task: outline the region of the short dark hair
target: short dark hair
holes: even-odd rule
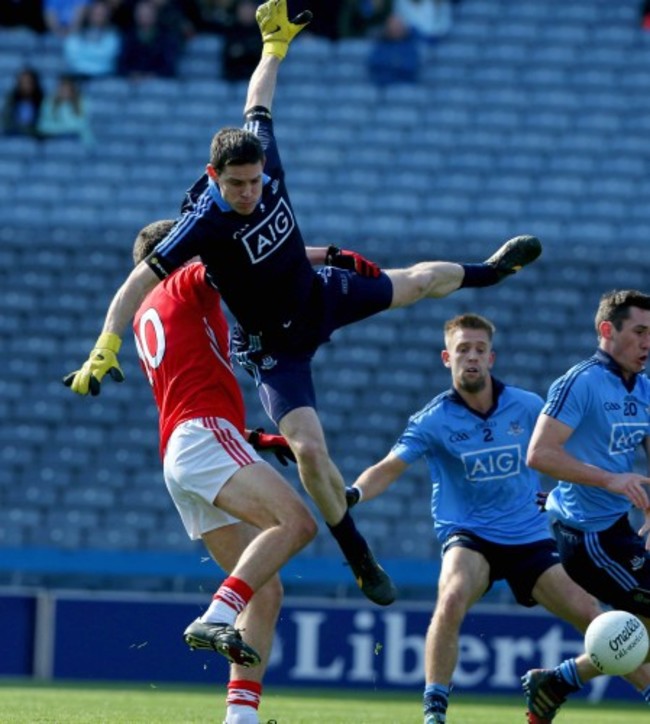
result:
[[[616,330],[621,330],[624,321],[630,316],[630,309],[634,307],[645,310],[650,310],[650,296],[634,289],[626,290],[612,290],[602,295],[595,318],[595,326],[597,334],[600,336],[599,328],[602,321],[607,321],[611,322]]]
[[[495,325],[488,319],[480,315],[472,313],[464,313],[448,320],[444,326],[445,345],[452,333],[458,329],[468,329],[483,330],[487,333],[490,343],[496,330]]]
[[[138,233],[133,246],[133,259],[136,266],[151,253],[156,246],[167,236],[175,224],[174,220],[165,219],[153,222],[142,228]]]
[[[239,128],[229,127],[220,130],[212,139],[210,150],[210,164],[219,174],[229,165],[238,165],[253,164],[265,161],[265,155],[263,147],[258,137],[250,132]]]

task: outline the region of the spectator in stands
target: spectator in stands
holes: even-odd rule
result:
[[[372,81],[380,87],[384,87],[396,83],[414,83],[418,80],[421,68],[420,51],[415,33],[407,27],[398,15],[392,13],[386,20],[382,35],[373,42],[368,60],[368,72]]]
[[[152,0],[157,6],[161,25],[169,35],[178,37],[181,46],[187,41],[191,39],[197,32],[202,20],[200,8],[196,0]]]
[[[528,451],[528,465],[557,480],[559,484],[549,493],[546,508],[555,519],[553,526],[561,559],[571,577],[605,604],[637,615],[650,631],[650,500],[648,494],[650,462],[650,383],[644,371],[650,352],[650,295],[629,289],[608,292],[602,296],[595,317],[598,348],[591,358],[578,363],[552,384],[544,407],[535,427]],[[559,672],[546,669],[530,671],[526,676],[529,692],[528,709],[537,716],[552,721],[566,696],[581,687],[584,678],[577,679],[560,666]],[[643,511],[643,524],[638,534],[630,524],[629,515],[633,507]],[[642,447],[646,458],[646,475],[635,474],[636,454]],[[644,697],[650,705],[650,681],[646,681]]]
[[[93,140],[93,136],[90,126],[87,104],[75,79],[68,75],[62,75],[59,80],[54,92],[46,96],[40,110],[37,127],[39,135],[44,138],[78,138],[89,146]]]
[[[308,4],[314,15],[307,31],[307,34],[323,37],[329,40],[335,41],[339,39],[341,16],[343,5],[348,0],[312,0]]]
[[[85,8],[81,26],[78,31],[71,32],[64,38],[64,55],[70,73],[81,79],[114,75],[117,69],[117,61],[120,51],[121,42],[119,30],[110,23],[110,8],[104,0],[96,0]]]
[[[305,505],[282,477],[256,454],[255,449],[275,452],[281,462],[293,457],[283,437],[244,430],[245,411],[241,392],[231,367],[228,346],[228,328],[218,292],[207,279],[205,266],[192,262],[173,273],[146,297],[136,315],[133,324],[141,366],[151,386],[159,412],[160,445],[165,483],[191,540],[201,539],[212,556],[227,574],[204,614],[188,626],[183,636],[191,648],[216,650],[232,663],[228,687],[226,724],[257,723],[263,677],[269,657],[283,592],[278,570],[316,535],[317,525]],[[136,239],[133,252],[135,265],[148,256],[173,227],[174,221],[158,221],[142,229]],[[246,635],[245,643],[235,625]]]
[[[118,28],[123,33],[133,25],[133,8],[136,0],[105,0],[109,8],[110,20],[111,24]]]
[[[44,32],[46,28],[43,12],[43,7],[42,0],[3,0],[0,3],[0,26],[7,27],[26,27],[38,33]]]
[[[3,111],[3,132],[7,135],[15,135],[36,136],[39,114],[43,100],[44,94],[39,75],[35,69],[26,66],[19,71],[13,86],[6,96]]]
[[[433,41],[449,33],[452,26],[452,3],[448,0],[394,0],[394,11],[402,20],[408,28],[414,32],[420,40]]]
[[[100,338],[81,369],[67,377],[72,391],[79,394],[98,393],[104,375],[118,371],[119,336],[148,291],[187,260],[199,253],[209,275],[237,320],[232,341],[237,360],[255,379],[266,411],[288,441],[298,461],[298,471],[304,487],[314,499],[347,560],[362,592],[378,605],[390,605],[397,595],[392,582],[375,558],[346,508],[344,480],[329,455],[322,426],[317,414],[311,367],[312,357],[336,329],[388,309],[410,305],[422,299],[444,297],[463,286],[482,287],[493,285],[535,260],[542,250],[538,239],[528,236],[512,238],[483,263],[463,265],[449,262],[423,262],[412,267],[383,272],[359,254],[334,247],[306,248],[290,203],[273,128],[271,112],[279,67],[294,37],[303,29],[311,17],[303,13],[289,21],[286,0],[269,0],[256,11],[263,38],[262,57],[249,83],[244,112],[245,129],[223,128],[212,139],[209,162],[204,173],[186,194],[179,222],[153,252],[133,270],[111,301]],[[326,265],[318,273],[311,265]]]
[[[170,33],[161,22],[158,6],[153,0],[139,0],[134,7],[134,25],[124,33],[121,52],[118,62],[118,67],[121,74],[135,79],[149,76],[172,77],[176,75],[178,62],[181,51],[181,41],[177,33]]]
[[[201,30],[205,32],[215,33],[220,35],[223,34],[230,23],[235,11],[238,0],[200,0],[201,24]]]
[[[222,75],[228,80],[233,81],[248,80],[258,63],[262,45],[258,28],[255,18],[257,4],[252,0],[241,0],[236,5],[234,17],[231,22],[224,30],[224,42],[222,48]]]
[[[356,37],[377,37],[382,34],[386,21],[392,12],[393,0],[344,0],[341,9],[339,19],[339,38]]]
[[[52,34],[63,37],[72,32],[78,31],[81,25],[86,6],[89,5],[91,0],[43,0],[44,4],[44,17],[47,28]]]
[[[538,474],[525,465],[526,451],[543,403],[539,395],[505,384],[492,376],[494,324],[477,314],[463,314],[445,322],[442,362],[451,372],[452,388],[435,397],[412,418],[387,457],[365,470],[346,492],[349,504],[372,499],[383,492],[415,462],[423,457],[428,465],[433,485],[431,509],[435,532],[442,546],[442,563],[435,609],[425,639],[424,724],[445,723],[452,676],[457,662],[460,628],[471,607],[489,590],[495,580],[507,580],[519,605],[530,607],[539,604],[583,632],[591,621],[602,612],[596,600],[571,579],[559,561],[558,551],[544,516],[540,514],[535,497],[540,489]],[[559,673],[573,682],[586,682],[601,674],[585,653],[559,666]],[[627,678],[641,691],[650,685],[650,666],[643,666]],[[531,708],[540,719],[529,716],[530,724],[544,724],[554,718]],[[554,690],[549,691],[548,700],[556,701]]]

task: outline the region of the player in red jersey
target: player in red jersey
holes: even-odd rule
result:
[[[205,613],[187,627],[183,637],[192,648],[217,650],[232,662],[225,719],[228,724],[256,724],[263,677],[282,600],[282,586],[277,571],[316,535],[316,523],[299,496],[270,465],[261,460],[252,445],[275,452],[281,458],[292,455],[283,437],[244,430],[245,411],[242,395],[230,363],[228,326],[222,310],[219,293],[207,282],[205,266],[192,262],[171,274],[146,297],[135,315],[133,327],[142,368],[150,382],[159,413],[160,448],[166,484],[191,539],[202,539],[213,558],[228,573]],[[152,223],[140,232],[133,247],[136,265],[172,227],[173,220]],[[246,642],[234,625],[245,632]]]

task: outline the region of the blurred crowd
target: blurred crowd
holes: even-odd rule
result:
[[[28,66],[18,69],[14,84],[5,99],[2,118],[4,133],[42,138],[50,136],[74,136],[92,144],[88,113],[82,91],[84,82],[94,78],[120,76],[136,80],[147,77],[178,78],[179,63],[187,42],[197,34],[216,34],[221,36],[221,76],[230,81],[248,80],[259,58],[262,43],[254,16],[260,0],[1,0],[0,5],[0,28],[26,28],[35,33],[52,36],[60,43],[67,71],[47,94],[36,70]],[[448,33],[452,23],[452,5],[459,0],[294,0],[289,4],[292,15],[307,7],[313,11],[314,18],[305,35],[319,36],[334,41],[346,38],[369,38],[372,42],[368,63],[369,78],[381,86],[397,82],[417,82],[421,64],[420,45],[435,41]]]
[[[187,43],[197,34],[215,34],[221,37],[221,58],[215,58],[215,77],[220,62],[220,76],[229,81],[247,81],[259,59],[261,41],[254,14],[262,0],[0,0],[0,27],[26,28],[40,35],[53,36],[60,45],[66,71],[47,94],[36,70],[28,66],[18,69],[13,86],[5,98],[2,117],[3,133],[11,135],[27,135],[40,138],[51,136],[74,136],[90,144],[93,140],[82,90],[84,82],[99,77],[120,76],[135,80],[148,77],[175,78],[179,73],[179,63]],[[334,42],[349,38],[365,38],[369,40],[367,63],[368,78],[380,88],[397,83],[418,83],[423,62],[423,47],[440,41],[452,30],[454,6],[461,0],[290,0],[289,8],[292,15],[306,8],[313,10],[314,18],[302,37],[317,36]],[[643,29],[650,30],[650,0],[640,0],[638,21]]]
[[[125,36],[141,24],[143,12],[137,6],[148,6],[145,14],[154,16],[154,26],[163,28],[169,35],[184,41],[196,33],[225,33],[241,20],[238,5],[259,4],[258,0],[3,0],[0,4],[0,26],[24,26],[40,33],[50,32],[62,36],[78,33],[96,25],[91,7],[99,4],[105,7],[100,27],[109,26]],[[394,12],[426,34],[437,34],[449,21],[449,7],[459,0],[294,0],[290,5],[290,12],[297,13],[306,8],[313,10],[314,18],[309,32],[334,40],[380,33],[384,21]]]
[[[234,79],[248,78],[251,65],[257,61],[261,45],[254,14],[260,0],[3,0],[0,4],[0,26],[24,26],[38,33],[49,33],[61,38],[70,74],[82,78],[116,74],[129,76],[146,75],[175,77],[185,43],[197,33],[214,33],[224,37],[224,76]],[[430,39],[446,35],[451,25],[451,10],[454,0],[294,0],[294,13],[308,7],[315,13],[307,33],[335,40],[352,37],[394,38],[396,21],[404,28],[403,35]]]

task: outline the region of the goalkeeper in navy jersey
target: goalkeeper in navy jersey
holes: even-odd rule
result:
[[[178,221],[166,239],[133,271],[112,300],[101,335],[83,367],[67,378],[67,383],[77,394],[97,394],[106,373],[118,381],[123,378],[117,359],[122,334],[145,295],[159,281],[195,255],[201,257],[210,278],[237,321],[233,334],[233,356],[254,378],[266,412],[287,439],[295,455],[302,484],[317,505],[348,562],[361,591],[376,604],[389,605],[397,594],[389,575],[379,565],[346,508],[344,481],[329,454],[318,414],[311,370],[312,356],[336,329],[384,310],[406,306],[425,298],[441,298],[460,288],[491,286],[537,259],[542,248],[535,236],[521,235],[506,242],[484,262],[471,264],[427,260],[406,269],[382,270],[359,254],[336,247],[305,247],[284,183],[284,175],[273,133],[271,111],[278,70],[292,40],[308,23],[312,14],[306,11],[289,21],[286,0],[270,0],[259,7],[256,15],[263,39],[262,57],[250,80],[245,107],[245,128],[224,128],[213,137],[206,172],[188,192]]]
[[[458,642],[461,625],[469,609],[499,580],[506,580],[519,604],[529,607],[539,604],[584,632],[592,619],[602,612],[595,598],[573,581],[563,567],[545,516],[540,513],[537,502],[540,490],[538,473],[525,465],[528,445],[544,401],[538,395],[501,382],[490,374],[495,357],[492,345],[494,326],[488,319],[471,313],[450,319],[445,326],[445,345],[441,361],[451,370],[453,388],[433,398],[422,410],[412,416],[400,438],[385,458],[362,473],[346,494],[350,504],[376,497],[401,476],[411,464],[422,458],[426,459],[432,483],[431,507],[435,533],[442,546],[442,562],[436,607],[426,635],[425,654],[424,724],[445,723],[452,677],[458,658]],[[547,672],[553,679],[549,700],[555,702],[565,694],[563,687],[581,684],[601,674],[584,653]],[[626,678],[642,692],[650,685],[650,667],[645,665]],[[545,724],[552,719],[529,702],[528,724]]]

